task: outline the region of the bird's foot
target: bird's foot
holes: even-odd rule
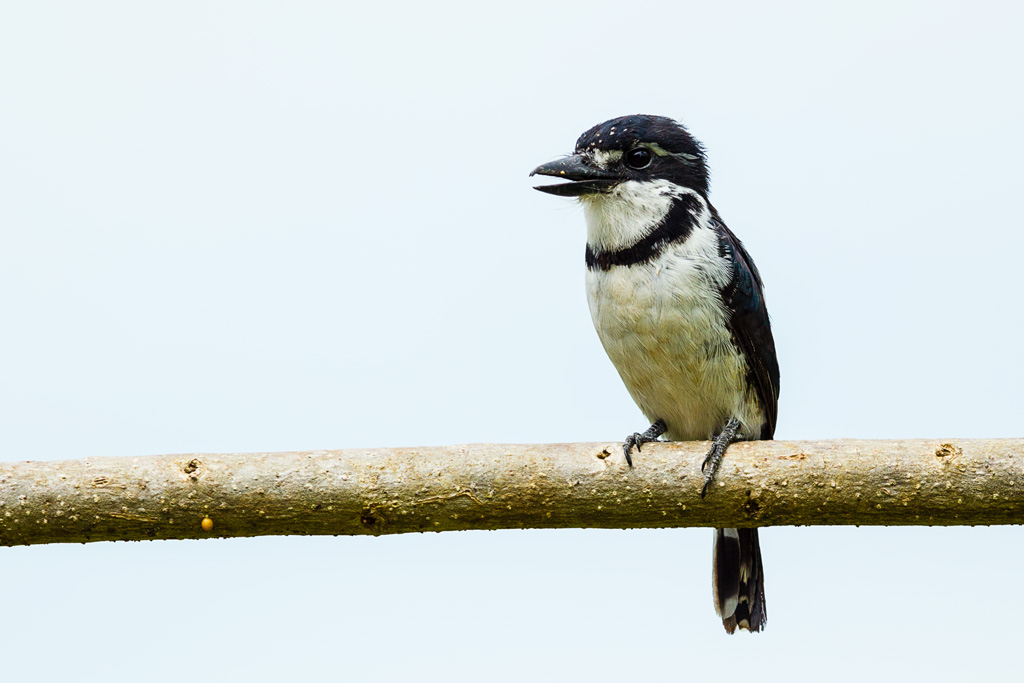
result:
[[[634,446],[640,453],[642,444],[655,441],[665,432],[667,428],[663,420],[657,419],[644,433],[634,433],[626,438],[623,445],[626,460],[629,466],[632,467],[631,451]]]
[[[703,499],[708,487],[717,472],[726,450],[730,444],[738,440],[736,436],[740,423],[736,418],[730,418],[720,434],[716,437],[701,466],[701,470],[705,476],[705,481],[700,494]]]

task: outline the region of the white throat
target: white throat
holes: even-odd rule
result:
[[[605,252],[616,251],[630,247],[648,235],[667,215],[675,198],[688,194],[700,197],[696,191],[662,179],[647,181],[626,181],[616,186],[608,193],[583,195],[580,199],[583,205],[588,232],[587,241],[593,250]]]

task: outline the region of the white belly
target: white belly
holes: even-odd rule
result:
[[[747,390],[747,364],[733,343],[727,324],[727,311],[717,293],[727,264],[700,259],[701,267],[693,256],[694,243],[711,238],[698,229],[684,244],[672,246],[650,264],[587,270],[587,292],[591,312],[600,340],[634,400],[649,420],[663,419],[667,426],[666,438],[673,440],[712,439],[732,416],[740,419],[740,436],[758,439],[764,417],[754,392]]]

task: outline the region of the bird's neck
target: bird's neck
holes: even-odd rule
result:
[[[712,211],[704,197],[694,190],[663,180],[641,182],[628,181],[616,186],[611,192],[581,197],[588,229],[587,244],[587,266],[605,269],[614,265],[628,265],[650,259],[668,244],[686,240],[694,229],[708,224]]]

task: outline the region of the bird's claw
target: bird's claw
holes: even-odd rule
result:
[[[631,451],[634,446],[640,454],[642,444],[655,441],[667,430],[664,421],[659,419],[654,422],[644,433],[635,432],[627,437],[624,441],[623,447],[625,458],[629,467],[633,466],[631,455]]]
[[[705,480],[700,493],[701,498],[704,498],[707,490],[717,471],[722,457],[726,449],[721,447],[720,443],[716,441],[709,450],[702,463],[700,472],[705,473]]]
[[[736,434],[740,422],[735,418],[731,418],[722,431],[715,439],[701,464],[701,472],[704,473],[705,481],[700,493],[701,498],[703,499],[710,484],[718,470],[722,459],[729,445],[736,440]]]
[[[633,466],[631,455],[631,451],[634,446],[639,454],[641,451],[641,446],[644,441],[643,434],[635,432],[625,439],[623,446],[625,458],[629,467]]]

